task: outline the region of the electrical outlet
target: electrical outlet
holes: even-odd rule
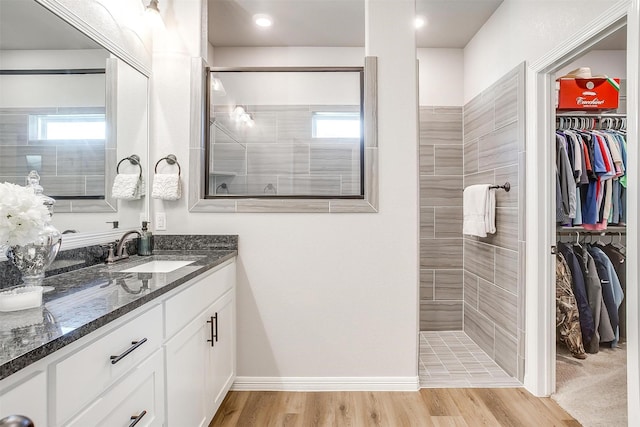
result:
[[[158,231],[166,230],[166,214],[163,212],[157,212],[155,215],[155,227],[154,225],[155,230],[160,230]]]

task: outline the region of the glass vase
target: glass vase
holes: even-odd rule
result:
[[[53,261],[57,255],[61,244],[61,233],[54,227],[50,224],[46,224],[40,232],[38,238],[33,242],[29,244],[9,247],[6,254],[11,263],[17,267],[21,274],[23,284],[27,286],[40,286],[45,276],[45,270]]]

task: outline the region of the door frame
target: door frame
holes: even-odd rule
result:
[[[526,235],[531,237],[526,239],[526,330],[525,387],[537,396],[550,396],[555,390],[555,261],[550,249],[555,243],[555,201],[552,197],[555,186],[553,167],[554,152],[553,147],[555,123],[553,116],[555,83],[553,73],[583,54],[599,41],[627,23],[627,67],[628,179],[627,204],[633,215],[628,215],[627,230],[627,256],[638,261],[638,197],[640,158],[638,148],[638,81],[640,38],[640,23],[639,0],[630,0],[617,3],[588,25],[571,41],[555,49],[540,59],[528,65],[527,75],[526,126]],[[638,310],[627,310],[627,359],[628,419],[640,419],[640,359],[638,349]],[[636,286],[629,286],[625,297],[630,306],[640,307],[639,293]],[[638,262],[629,262],[627,266],[627,283],[638,283]]]

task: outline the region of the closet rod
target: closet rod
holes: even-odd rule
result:
[[[626,235],[626,230],[596,230],[574,229],[576,230],[566,231],[565,230],[556,232],[557,235],[571,235],[575,236],[576,234],[595,235]]]
[[[556,117],[566,117],[589,118],[626,118],[628,114],[620,113],[583,113],[585,114],[579,113],[556,113]]]

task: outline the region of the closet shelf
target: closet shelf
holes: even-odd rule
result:
[[[578,226],[571,227],[557,227],[556,232],[565,232],[573,234],[576,232],[587,234],[597,234],[601,235],[614,233],[613,234],[621,233],[625,234],[627,227],[625,226],[609,226],[604,230],[588,230]]]

